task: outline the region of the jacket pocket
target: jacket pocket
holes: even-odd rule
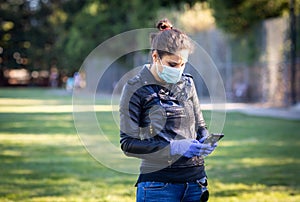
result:
[[[182,118],[186,117],[186,113],[184,108],[182,107],[177,106],[175,107],[169,107],[165,108],[166,111],[165,116],[166,114],[166,118],[171,118],[169,119],[176,118]]]
[[[144,190],[160,190],[166,188],[168,185],[168,183],[160,182],[144,182],[142,185]]]

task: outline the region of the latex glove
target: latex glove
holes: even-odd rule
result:
[[[192,139],[183,139],[181,140],[175,140],[171,141],[170,145],[171,147],[171,155],[181,155],[186,157],[189,158],[196,156],[200,156],[204,155],[205,156],[209,154],[214,150],[216,146],[212,146],[209,144],[203,144],[196,140]]]
[[[175,140],[171,141],[170,145],[171,149],[171,155],[182,155],[186,157],[190,158],[199,154],[199,150],[201,149],[201,143],[196,140],[192,139],[183,139],[181,140]]]
[[[201,144],[203,145],[202,149],[203,147],[202,155],[205,156],[209,155],[210,154],[214,151],[217,146],[217,143],[216,143],[212,145],[209,143],[207,144]]]
[[[210,143],[204,144],[205,139],[206,141],[207,136],[203,137],[198,141],[203,145],[206,145],[204,146],[203,147],[204,152],[203,150],[203,156],[206,156],[212,153],[217,146],[217,143],[216,143],[212,145]]]
[[[200,143],[204,143],[204,142],[208,136],[206,136],[202,137],[199,141]]]

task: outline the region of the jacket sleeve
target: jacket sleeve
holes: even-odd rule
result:
[[[194,110],[195,122],[196,125],[195,126],[197,133],[197,137],[196,139],[198,140],[205,136],[207,136],[209,133],[207,129],[206,123],[204,119],[202,111],[200,107],[199,97],[198,97],[194,82],[193,83],[193,79],[189,79],[191,80],[191,89],[193,105]]]
[[[136,90],[134,89],[134,85],[126,84],[124,88],[121,96],[120,105],[120,140],[121,148],[125,155],[139,158],[144,159],[154,160],[161,159],[169,157],[170,153],[169,142],[161,138],[157,135],[155,138],[143,139],[140,136],[140,120],[144,117],[141,117],[142,105],[141,97],[138,89]]]

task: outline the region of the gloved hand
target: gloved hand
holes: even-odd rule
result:
[[[203,155],[204,156],[206,156],[212,153],[217,146],[217,142],[212,145],[209,143],[204,144],[205,140],[206,140],[207,136],[203,137],[198,141],[202,144],[208,146],[206,150]]]
[[[199,141],[192,139],[183,139],[181,140],[175,140],[171,141],[170,145],[171,149],[171,155],[182,155],[188,158],[190,158],[194,156],[199,156],[203,155],[205,156],[209,154],[214,150],[216,146],[215,145],[211,146],[210,144],[204,144],[199,142]]]

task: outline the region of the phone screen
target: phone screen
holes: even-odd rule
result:
[[[210,143],[212,145],[214,144],[224,137],[224,134],[220,133],[214,133],[210,134],[204,142],[206,144]]]

